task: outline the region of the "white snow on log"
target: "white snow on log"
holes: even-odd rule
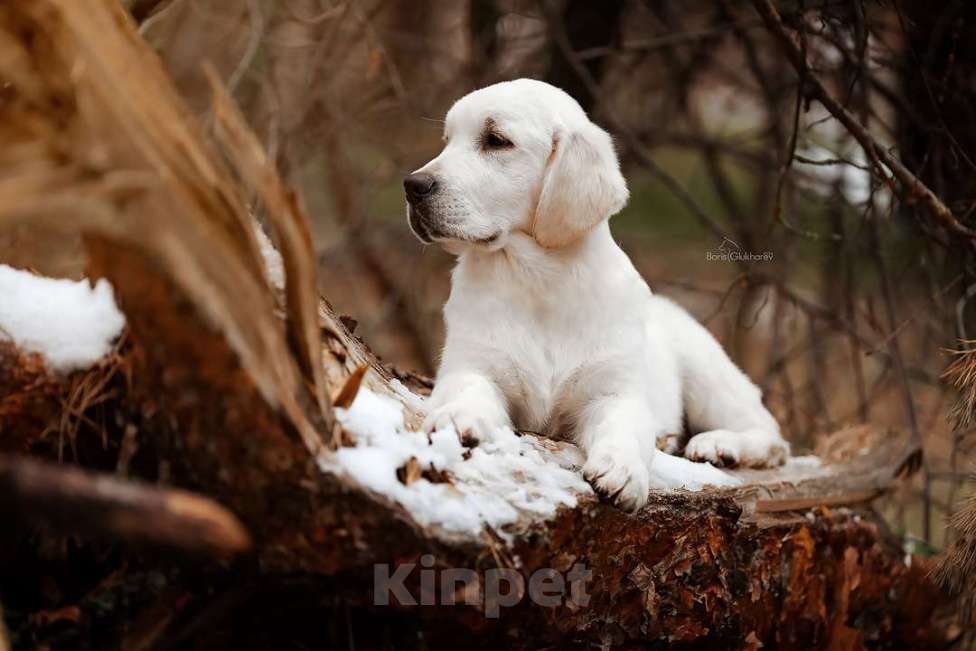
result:
[[[660,452],[655,457],[651,468],[652,486],[665,490],[682,489],[698,491],[710,486],[717,487],[733,487],[741,485],[741,481],[706,462],[697,462]]]
[[[363,387],[349,409],[335,409],[339,422],[356,439],[356,447],[340,447],[333,460],[320,459],[322,470],[346,474],[362,486],[393,499],[407,509],[422,526],[435,525],[447,531],[477,536],[487,524],[506,540],[512,537],[504,528],[519,521],[522,516],[545,519],[554,515],[560,506],[574,507],[579,497],[594,492],[578,471],[584,459],[581,451],[574,446],[529,436],[520,436],[505,427],[470,451],[462,446],[453,427],[427,435],[405,427],[402,403],[393,397],[380,395]],[[741,485],[741,480],[708,464],[660,453],[655,458],[652,470],[656,490],[700,490],[708,486],[728,487]],[[407,485],[398,478],[397,470],[404,467],[414,457],[422,470],[448,471],[452,483],[436,483],[422,477]],[[409,394],[409,404],[422,408],[422,399],[401,384],[396,387],[397,394]]]
[[[505,539],[511,536],[502,529],[527,513],[549,518],[561,506],[575,507],[578,496],[593,493],[588,484],[564,461],[549,453],[530,436],[520,437],[509,429],[500,429],[490,438],[469,451],[461,445],[454,429],[441,430],[429,435],[406,429],[401,403],[394,398],[377,394],[362,387],[350,409],[336,409],[338,420],[356,438],[357,446],[340,448],[332,461],[320,459],[322,470],[346,473],[364,487],[389,497],[404,506],[421,525],[442,527],[446,531],[478,536],[487,524]],[[423,477],[405,485],[396,474],[413,456],[423,470],[433,469],[450,472],[451,483],[432,482]]]
[[[101,279],[92,287],[88,280],[77,281],[47,278],[0,264],[0,338],[7,338],[23,351],[40,353],[53,371],[66,372],[88,368],[109,352],[125,325],[125,318],[115,304],[112,287],[107,280]]]
[[[789,457],[784,465],[784,469],[789,470],[807,470],[824,468],[822,461],[819,457],[812,455],[806,455],[804,456],[799,456]]]

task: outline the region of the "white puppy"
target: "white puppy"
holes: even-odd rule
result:
[[[447,114],[444,133],[445,147],[436,158],[405,179],[409,223],[421,241],[438,243],[459,257],[445,311],[447,339],[424,427],[429,431],[452,424],[464,435],[483,438],[501,426],[571,438],[586,451],[585,475],[595,488],[625,509],[637,509],[647,501],[649,489],[669,487],[653,472],[657,437],[682,431],[684,421],[695,435],[684,452],[688,458],[723,465],[767,466],[781,464],[789,451],[776,422],[762,403],[760,391],[731,361],[710,333],[671,300],[655,296],[611,236],[607,219],[624,207],[629,194],[609,135],[591,122],[577,102],[564,92],[543,82],[523,79],[486,87],[459,100]]]

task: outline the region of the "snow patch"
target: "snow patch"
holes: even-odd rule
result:
[[[420,524],[441,526],[448,531],[478,536],[487,524],[505,538],[509,538],[503,527],[516,522],[521,512],[529,512],[544,517],[552,516],[560,506],[575,507],[579,495],[592,493],[590,487],[566,460],[562,461],[546,453],[533,437],[520,437],[508,428],[500,429],[473,449],[467,450],[460,444],[457,433],[450,427],[430,434],[407,430],[404,422],[402,404],[394,398],[378,394],[362,387],[350,409],[335,409],[339,422],[356,437],[357,446],[338,449],[334,459],[320,459],[322,470],[344,472],[365,487],[392,498],[406,508]],[[433,469],[450,473],[453,483],[436,483],[422,477],[406,485],[397,478],[397,469],[405,466],[413,456],[423,470]]]
[[[814,469],[821,468],[823,464],[820,458],[814,455],[805,455],[803,456],[799,456],[789,457],[785,463],[784,468],[789,469]]]
[[[701,490],[708,486],[721,487],[733,487],[741,485],[742,481],[706,462],[697,462],[661,452],[655,456],[651,469],[652,481],[669,489],[683,489],[695,491]]]
[[[510,429],[502,427],[472,450],[463,447],[454,428],[441,429],[429,435],[406,428],[402,404],[396,397],[378,394],[363,386],[349,409],[335,409],[340,424],[356,438],[356,447],[341,447],[332,458],[320,458],[322,470],[345,474],[364,487],[391,498],[406,508],[421,525],[435,525],[451,532],[478,536],[487,524],[506,540],[512,537],[504,528],[519,521],[520,515],[528,513],[544,519],[553,515],[560,506],[575,507],[578,497],[594,493],[579,471],[584,456],[576,447],[530,436],[519,436]],[[741,480],[713,466],[661,453],[656,456],[651,472],[660,489],[700,490],[708,486],[725,487],[741,485]],[[397,477],[397,470],[403,467],[414,457],[422,470],[448,471],[452,483],[440,483],[421,478],[406,485]],[[394,380],[394,392],[409,404],[422,410],[424,399]]]
[[[47,278],[0,264],[0,338],[7,338],[24,351],[41,353],[52,370],[66,372],[88,368],[109,352],[125,324],[125,318],[115,304],[112,286],[106,279],[97,280],[93,288],[87,280],[77,281]]]

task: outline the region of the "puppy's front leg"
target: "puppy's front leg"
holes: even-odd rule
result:
[[[496,384],[484,375],[474,371],[455,371],[439,377],[431,396],[428,401],[429,410],[423,425],[424,431],[429,432],[453,425],[462,440],[476,440],[488,437],[497,429],[503,427],[511,427],[512,423],[507,410],[504,396]]]
[[[596,490],[622,509],[635,511],[647,503],[651,482],[650,468],[656,451],[654,437],[655,430],[653,415],[644,401],[636,397],[632,398],[615,396],[601,397],[588,404],[581,412],[576,429],[577,442],[587,454],[583,474]]]

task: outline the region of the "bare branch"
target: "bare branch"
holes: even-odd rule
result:
[[[802,51],[788,31],[771,0],[753,0],[754,6],[780,44],[791,63],[804,82],[804,92],[816,99],[845,127],[864,149],[869,158],[874,161],[880,174],[887,178],[886,168],[901,184],[901,198],[909,205],[920,203],[932,218],[953,232],[971,239],[976,239],[976,231],[958,221],[949,209],[934,192],[930,189],[881,144],[874,137],[859,121],[830,94],[822,82],[811,70]]]

